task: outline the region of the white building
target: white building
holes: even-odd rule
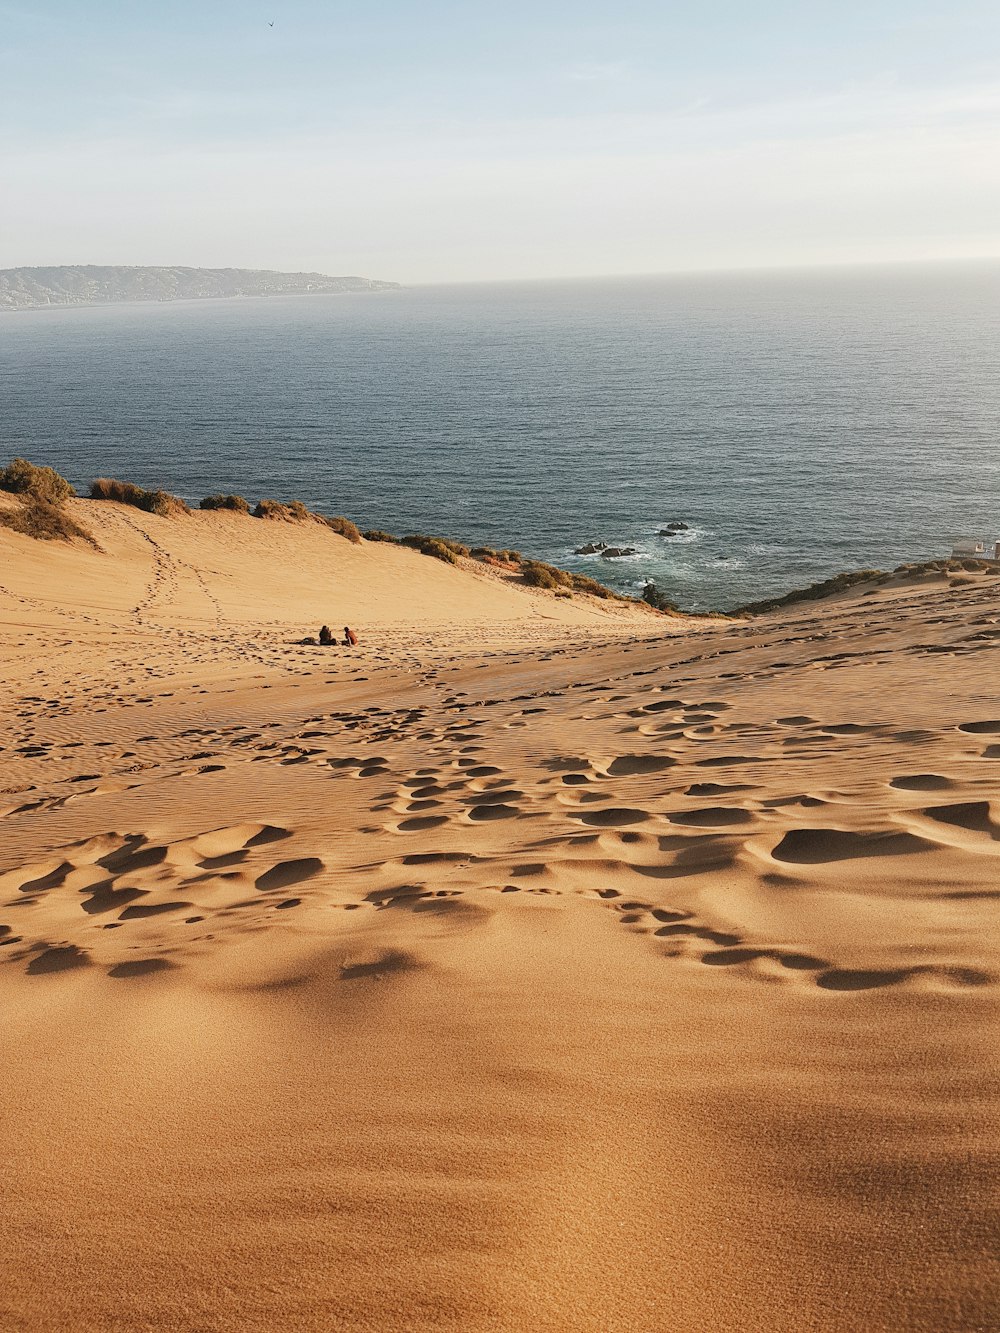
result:
[[[952,550],[952,559],[967,559],[1000,560],[1000,542],[988,543],[981,540],[967,539],[955,543]]]

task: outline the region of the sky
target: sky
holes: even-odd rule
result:
[[[1000,256],[1000,5],[973,0],[796,1],[658,0],[510,0],[489,5],[472,0],[173,0],[169,1],[0,0],[0,267],[68,263],[224,265],[347,273],[418,283]]]

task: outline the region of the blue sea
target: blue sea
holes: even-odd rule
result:
[[[81,486],[102,473],[173,491],[194,502],[213,491],[289,499],[400,534],[422,532],[520,550],[636,593],[649,577],[685,608],[728,607],[858,567],[886,567],[947,553],[956,537],[1000,536],[1000,263],[986,263],[409,288],[385,293],[51,310],[0,315],[0,459],[17,453],[54,466]],[[573,549],[592,540],[637,548],[626,560],[575,555]],[[676,537],[658,535],[670,521],[689,525]]]

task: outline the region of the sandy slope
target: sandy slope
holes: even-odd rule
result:
[[[106,557],[0,535],[0,652],[9,696],[0,721],[0,1000],[5,1015],[0,1326],[16,1329],[323,1330],[987,1330],[1000,1326],[997,1280],[1000,715],[994,680],[999,586],[992,578],[897,587],[741,624],[692,626],[519,592],[420,557],[282,529],[246,544],[229,515],[158,521],[109,506],[99,534]],[[355,655],[292,646],[297,628],[358,620],[365,639]]]

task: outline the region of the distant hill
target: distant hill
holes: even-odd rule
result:
[[[330,276],[318,273],[288,273],[252,269],[84,265],[78,266],[26,267],[0,270],[0,311],[113,303],[291,295],[369,292],[399,288],[400,284],[353,276]]]

